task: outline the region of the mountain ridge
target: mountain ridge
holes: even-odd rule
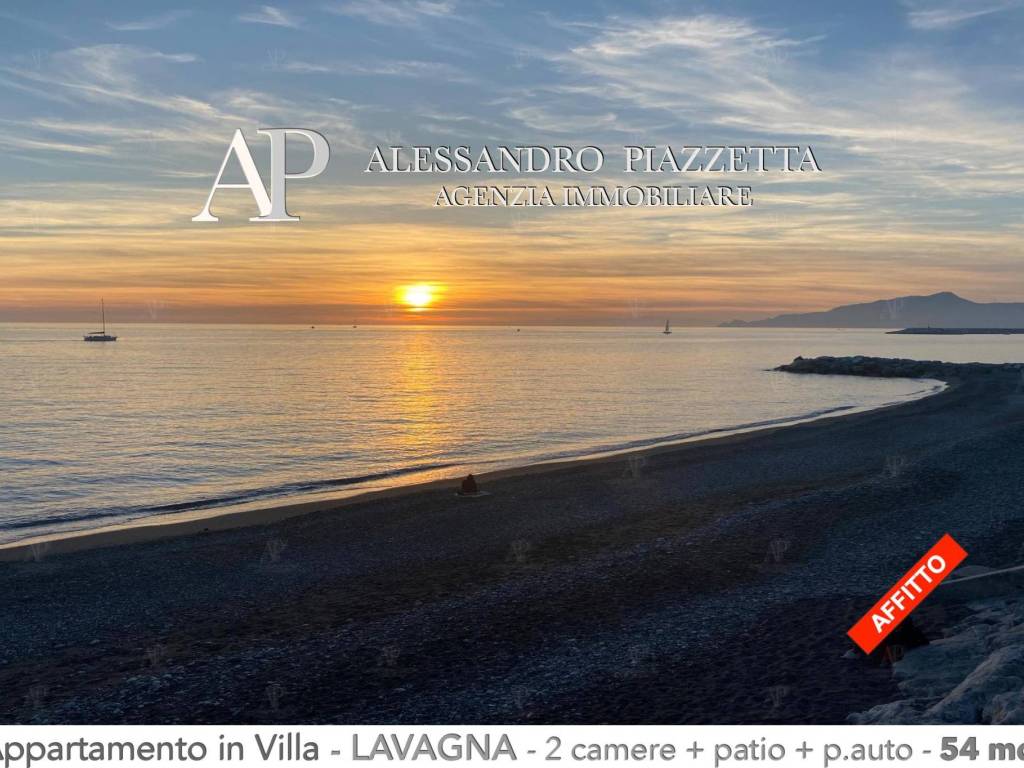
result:
[[[935,294],[907,296],[839,306],[828,310],[804,313],[787,313],[752,321],[733,320],[721,323],[719,327],[807,327],[886,328],[919,327],[992,328],[1024,328],[1024,302],[982,303],[966,299],[950,291],[944,291]]]

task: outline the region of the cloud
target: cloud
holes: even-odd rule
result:
[[[211,156],[222,152],[234,128],[293,123],[329,131],[333,145],[365,146],[350,116],[353,107],[332,99],[307,100],[276,97],[252,91],[230,89],[205,93],[203,99],[162,88],[164,70],[200,60],[191,53],[168,53],[138,46],[108,44],[63,50],[39,61],[27,61],[0,68],[0,86],[12,87],[61,103],[66,117],[0,118],[0,145],[34,161],[50,152],[81,158],[75,162],[85,163],[88,156],[119,156],[121,169],[132,166],[142,173],[166,176],[165,171],[205,168]]]
[[[258,10],[243,14],[238,17],[239,21],[297,29],[300,28],[302,23],[301,19],[290,14],[285,11],[270,5],[263,5]]]
[[[543,51],[534,71],[546,66],[548,73],[487,103],[490,110],[529,128],[532,142],[598,143],[614,151],[621,144],[810,144],[826,172],[810,179],[784,178],[771,175],[732,182],[753,184],[757,212],[749,219],[777,234],[790,225],[827,232],[831,248],[873,248],[903,255],[909,245],[903,234],[928,230],[978,239],[983,225],[1004,233],[1024,193],[1024,173],[1006,162],[1019,153],[1013,142],[1024,125],[1022,105],[978,84],[1012,76],[1017,65],[1011,56],[1001,68],[987,63],[983,72],[964,59],[944,57],[922,45],[888,44],[865,55],[828,44],[829,57],[821,55],[826,43],[813,33],[801,36],[742,17],[705,14],[648,18],[614,16],[581,27],[558,49]],[[744,248],[775,248],[774,238],[754,230]],[[649,229],[666,237],[679,236],[679,221],[658,221]],[[656,180],[666,184],[690,181],[670,176]],[[773,212],[767,224],[760,211]]]
[[[131,21],[119,22],[107,22],[108,27],[117,31],[131,32],[138,31],[150,31],[165,28],[191,15],[191,11],[183,10],[174,10],[159,15]]]
[[[563,73],[556,90],[542,85],[525,94],[533,111],[546,106],[550,114],[565,109],[565,86],[577,89],[577,102],[611,105],[613,112],[626,113],[636,123],[671,117],[692,136],[699,130],[713,142],[740,135],[777,143],[787,141],[830,145],[843,154],[874,158],[893,172],[932,169],[937,159],[973,154],[983,167],[1014,151],[1012,138],[1024,118],[1019,108],[1002,100],[987,104],[971,78],[957,69],[957,63],[937,60],[915,49],[894,49],[834,70],[816,62],[820,38],[795,39],[742,18],[706,14],[655,20],[611,18],[582,43],[565,52],[549,54],[549,61]]]
[[[277,71],[295,74],[320,74],[420,78],[451,82],[466,83],[472,80],[456,67],[447,63],[415,60],[366,60],[358,62],[322,62],[314,63],[297,60],[285,60],[272,63],[272,68]]]
[[[163,96],[144,86],[139,79],[141,71],[163,64],[184,64],[199,61],[198,57],[190,53],[166,53],[138,46],[118,44],[103,44],[60,51],[46,58],[23,66],[13,65],[0,67],[0,71],[14,78],[23,90],[29,90],[42,97],[118,104],[126,107],[125,102],[171,111],[193,108],[203,111],[208,107],[199,102],[181,97]]]
[[[556,134],[581,133],[580,126],[586,126],[586,130],[607,129],[629,131],[626,127],[620,127],[621,123],[620,118],[613,112],[608,112],[593,114],[576,114],[567,112],[566,109],[554,110],[540,106],[527,104],[513,107],[508,111],[509,116],[533,129],[546,134]]]
[[[697,16],[650,19],[611,17],[589,30],[588,38],[565,51],[546,54],[547,60],[562,76],[533,87],[521,97],[526,107],[510,108],[510,116],[522,119],[531,115],[556,115],[571,108],[574,113],[627,114],[638,135],[647,127],[670,121],[672,127],[684,125],[691,134],[696,126],[728,126],[732,134],[738,130],[775,134],[776,142],[794,134],[820,136],[820,131],[808,129],[808,113],[813,113],[816,95],[804,90],[804,68],[793,63],[813,55],[820,38],[797,39],[757,25],[743,18],[703,14]],[[647,134],[636,138],[651,141],[657,137]],[[836,115],[828,121],[843,122]],[[708,141],[723,140],[722,135]]]
[[[360,17],[373,23],[401,25],[405,26],[417,24],[425,19],[444,17],[453,13],[456,5],[453,0],[348,0],[348,1],[327,6],[326,10],[341,15]]]
[[[1008,10],[1020,6],[1020,2],[1013,0],[1004,0],[1000,2],[986,4],[957,2],[923,7],[915,1],[908,12],[908,22],[913,29],[932,31],[952,29],[977,18]]]
[[[79,143],[71,143],[54,141],[43,139],[0,134],[0,146],[17,150],[29,150],[91,155],[108,156],[112,154],[110,148],[99,145],[90,145]]]
[[[731,57],[769,51],[773,49],[800,46],[801,41],[776,36],[758,28],[746,19],[711,15],[700,15],[695,17],[669,18],[655,24],[648,22],[639,23],[626,21],[620,25],[617,19],[605,27],[601,34],[580,50],[609,57],[631,56],[661,49],[682,49],[704,54]]]
[[[69,82],[93,82],[115,87],[122,87],[135,79],[135,71],[147,62],[159,62],[179,64],[197,62],[199,57],[190,53],[165,53],[157,50],[130,45],[114,44],[104,44],[77,48],[55,54],[54,61],[59,67],[66,67],[69,74]]]

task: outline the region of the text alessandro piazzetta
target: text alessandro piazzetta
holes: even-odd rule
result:
[[[438,190],[433,204],[438,207],[529,207],[750,206],[753,202],[750,186],[708,182],[707,178],[726,174],[821,173],[821,169],[810,145],[761,145],[749,146],[719,145],[681,146],[623,145],[622,162],[617,169],[606,167],[606,153],[596,146],[543,145],[479,147],[464,146],[375,146],[364,172],[369,173],[404,174],[414,173],[463,174],[594,174],[616,171],[626,174],[706,174],[700,184],[536,184],[530,183],[445,185]]]

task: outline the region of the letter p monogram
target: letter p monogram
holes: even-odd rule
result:
[[[192,222],[216,222],[220,220],[209,211],[214,196],[218,189],[250,189],[261,215],[248,219],[252,222],[266,222],[299,221],[301,217],[289,215],[286,204],[286,184],[288,179],[306,179],[318,176],[326,169],[331,151],[327,140],[318,132],[306,129],[282,128],[257,130],[258,135],[267,135],[270,139],[270,194],[267,193],[241,129],[236,129],[202,211],[192,218]],[[286,141],[288,133],[303,136],[311,143],[313,151],[312,161],[306,170],[298,173],[288,173],[286,161]],[[246,183],[222,183],[221,179],[232,153],[238,158]]]

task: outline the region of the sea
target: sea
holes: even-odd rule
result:
[[[669,336],[655,323],[628,328],[508,327],[474,328],[453,327],[118,325],[116,343],[83,343],[81,327],[64,324],[0,324],[0,543],[113,525],[350,495],[368,490],[542,462],[604,454],[865,409],[925,396],[941,385],[931,381],[791,375],[770,370],[798,355],[873,355],[956,361],[1024,361],[1023,336],[908,336],[873,330],[678,328]]]

